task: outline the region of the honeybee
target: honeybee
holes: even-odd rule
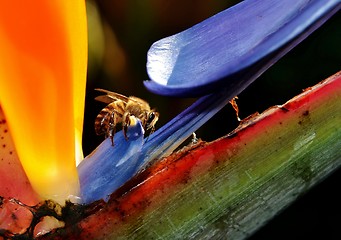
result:
[[[95,100],[109,104],[104,108],[103,108],[97,116],[95,120],[95,131],[97,135],[105,134],[105,138],[110,137],[112,145],[114,145],[113,139],[116,129],[116,125],[120,123],[122,124],[123,132],[124,136],[128,141],[127,132],[128,127],[131,124],[130,117],[134,116],[140,120],[144,129],[152,133],[155,129],[155,125],[159,117],[159,113],[155,109],[151,109],[147,102],[139,98],[133,96],[127,97],[121,94],[97,88],[94,90],[105,93],[105,95],[96,96]]]

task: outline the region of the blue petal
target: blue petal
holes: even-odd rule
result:
[[[189,137],[227,104],[228,104],[231,99],[237,95],[238,88],[229,88],[201,97],[197,101],[174,118],[145,139],[145,142],[142,148],[138,163],[139,163],[136,173],[145,169],[149,164],[170,154],[177,148]]]
[[[163,95],[182,96],[197,96],[204,95],[222,88],[240,88],[240,92],[257,78],[249,76],[258,76],[294,47],[340,9],[340,0],[287,0],[283,1],[273,0],[246,0],[182,32],[154,43],[148,53],[147,70],[151,81],[144,81],[145,86],[152,92]]]
[[[85,158],[77,167],[79,176],[81,191],[81,201],[86,204],[101,199],[108,200],[109,195],[131,178],[136,171],[138,165],[139,157],[144,141],[143,130],[140,120],[138,124],[129,127],[127,133],[129,140],[126,140],[123,135],[122,131],[115,134],[114,139],[115,146],[111,146],[111,140],[108,138],[99,145],[94,152]]]
[[[140,154],[138,163],[139,165],[136,172],[142,171],[147,165],[154,161],[170,154],[194,132],[204,124],[222,108],[236,95],[235,89],[231,89],[221,92],[202,97],[189,107],[165,125],[156,131],[146,139]]]
[[[115,134],[115,147],[111,146],[111,140],[107,139],[79,164],[78,170],[81,188],[81,199],[82,203],[87,204],[100,199],[109,200],[109,195],[121,186],[138,172],[142,170],[154,160],[159,159],[171,153],[194,132],[225,106],[232,97],[236,95],[232,88],[231,90],[210,95],[203,97],[165,125],[143,140],[143,131],[140,121],[137,126],[128,128],[128,133],[129,141],[125,141],[122,131]]]

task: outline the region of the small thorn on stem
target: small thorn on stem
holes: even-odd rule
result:
[[[193,145],[198,143],[199,139],[197,137],[195,132],[193,132],[192,135],[191,145],[192,143]]]
[[[238,106],[236,102],[236,99],[238,99],[238,96],[235,96],[234,98],[230,100],[230,103],[235,111],[236,115],[238,121],[240,122],[241,120],[239,116],[239,110]]]

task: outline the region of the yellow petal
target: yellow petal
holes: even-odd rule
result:
[[[83,123],[85,98],[86,82],[87,57],[88,44],[87,39],[88,41],[87,31],[85,1],[81,0],[74,1],[66,1],[65,7],[70,8],[66,11],[62,11],[65,15],[65,19],[69,19],[66,25],[69,37],[69,45],[73,47],[70,48],[71,54],[71,62],[73,78],[73,96],[75,128],[75,143],[76,159],[77,165],[83,159],[82,142]]]
[[[18,1],[1,1],[0,16],[0,100],[12,133],[18,154],[26,173],[34,188],[43,198],[56,200],[61,202],[71,195],[78,195],[79,185],[75,162],[76,154],[76,140],[81,140],[83,117],[85,83],[87,54],[87,37],[85,4],[84,0],[38,0],[32,1],[20,0]]]

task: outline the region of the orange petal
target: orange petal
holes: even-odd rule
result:
[[[10,1],[2,1],[0,11],[0,101],[7,118],[19,157],[28,177],[36,191],[44,198],[53,199],[61,202],[71,195],[78,195],[79,186],[75,162],[75,128],[79,139],[81,135],[83,116],[87,54],[87,36],[85,4],[84,0],[63,1],[59,0],[43,0],[29,1],[21,0],[16,2]]]

